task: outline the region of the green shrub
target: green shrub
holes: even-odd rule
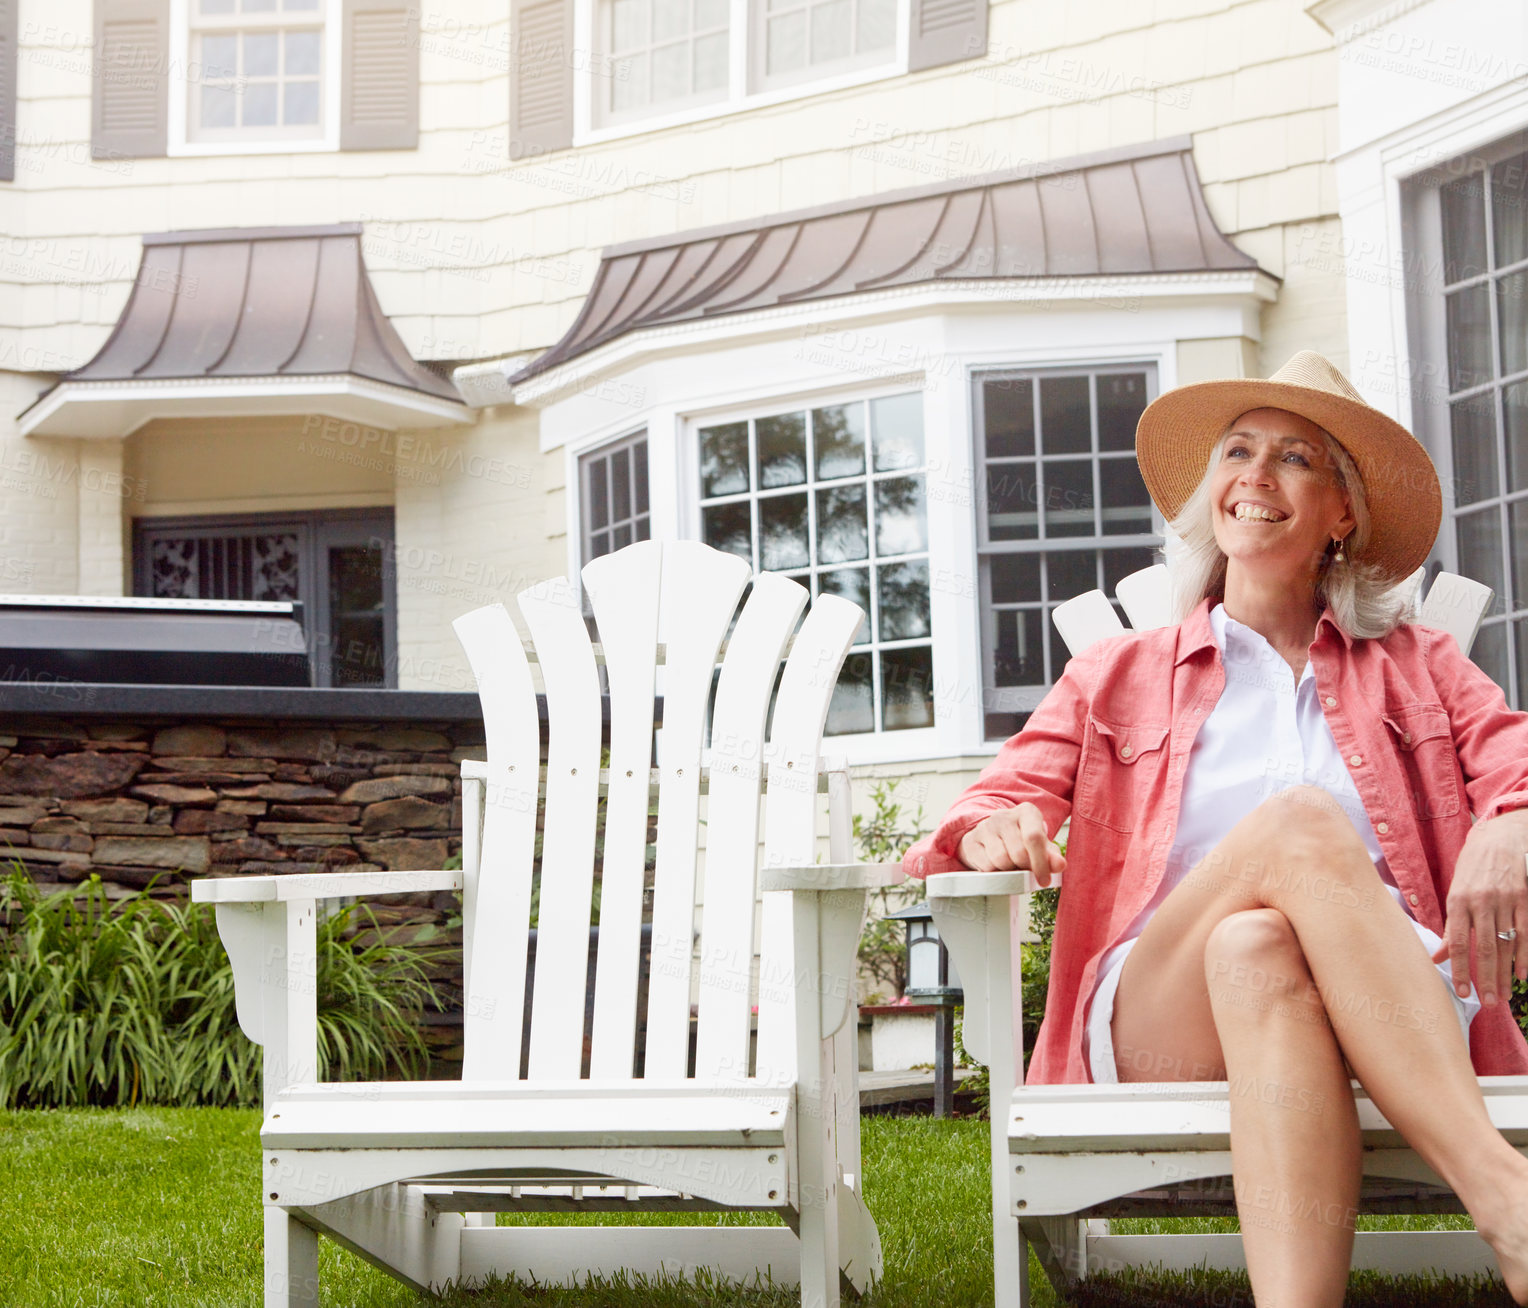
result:
[[[859,970],[874,982],[886,986],[894,997],[901,997],[907,981],[906,926],[901,920],[887,918],[887,914],[910,906],[923,898],[923,888],[920,882],[906,882],[894,887],[883,887],[871,892],[871,905],[859,944],[857,955]],[[869,793],[874,809],[868,820],[857,814],[853,818],[853,836],[858,857],[867,864],[900,861],[905,851],[924,834],[922,827],[924,813],[921,805],[911,818],[909,829],[902,829],[902,806],[892,800],[898,781],[877,781]],[[873,1002],[882,997],[878,991],[866,996],[865,1002]]]
[[[246,1105],[259,1103],[261,1052],[236,1026],[233,975],[208,906],[160,902],[145,892],[130,892],[114,903],[99,878],[43,896],[19,868],[0,888],[0,915],[9,931],[0,941],[0,1107],[116,1106],[136,1103]],[[423,1004],[436,1002],[423,951],[391,943],[368,909],[361,905],[329,916],[318,924],[318,1042],[321,1075],[330,1080],[378,1079],[393,1073],[422,1075],[428,1056],[416,1024]],[[358,915],[369,922],[373,942],[358,948],[352,941]]]

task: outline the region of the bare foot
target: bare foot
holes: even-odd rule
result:
[[[1519,1305],[1528,1304],[1528,1195],[1512,1204],[1502,1216],[1506,1219],[1490,1229],[1477,1221],[1477,1229],[1495,1253],[1504,1283],[1514,1302]]]

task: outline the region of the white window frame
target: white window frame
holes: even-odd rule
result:
[[[872,66],[854,68],[760,90],[752,63],[754,15],[762,0],[730,0],[729,27],[729,70],[725,96],[706,102],[614,122],[602,121],[596,105],[596,89],[610,61],[604,55],[587,60],[574,79],[574,148],[653,132],[907,75],[910,49],[911,0],[897,0],[896,39],[892,53]],[[593,51],[607,48],[597,40],[600,0],[574,0],[575,49]]]
[[[343,0],[320,0],[316,13],[322,17],[324,32],[323,64],[320,85],[320,134],[315,136],[253,135],[217,141],[190,140],[190,98],[199,85],[195,74],[199,64],[192,57],[191,7],[197,0],[169,0],[171,63],[167,121],[168,133],[166,152],[170,157],[193,157],[338,152],[340,147],[340,110],[342,69]]]

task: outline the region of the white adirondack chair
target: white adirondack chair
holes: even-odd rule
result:
[[[802,586],[699,544],[642,542],[587,564],[582,575],[603,640],[592,646],[575,591],[564,578],[523,591],[517,602],[535,644],[529,655],[502,605],[471,611],[454,623],[478,681],[487,735],[487,763],[464,763],[464,870],[227,878],[194,883],[194,899],[212,903],[235,971],[240,1026],[265,1049],[263,1129],[267,1308],[317,1304],[317,1234],[324,1233],[418,1289],[482,1282],[490,1272],[565,1284],[595,1272],[681,1273],[707,1266],[731,1278],[800,1284],[803,1305],[837,1305],[842,1283],[862,1291],[881,1271],[878,1232],[862,1200],[855,1024],[847,1021],[866,888],[900,881],[901,866],[852,864],[848,770],[821,767],[820,746],[830,695],[863,611],[825,594],[795,630],[809,596]],[[461,1082],[320,1084],[315,1073],[315,909],[320,898],[462,888],[466,965],[465,1064]],[[774,1210],[783,1227],[495,1227],[495,1212],[696,1210]],[[644,1076],[634,1077],[647,817],[652,794],[659,805]],[[591,1040],[585,1073],[585,991],[598,797],[608,799]],[[545,810],[527,1078],[520,1075],[537,805]],[[550,717],[544,781],[530,656],[538,660]],[[750,1066],[750,992],[759,887],[756,1066]],[[815,864],[820,790],[828,791],[830,864]],[[710,688],[723,639],[748,581],[754,586],[726,648],[713,707]],[[601,661],[609,683],[609,767],[601,767]],[[699,996],[695,1068],[688,1072],[693,980]],[[699,964],[693,962],[697,886],[703,887]],[[655,680],[664,704],[653,769]],[[766,714],[782,658],[786,661],[765,745]],[[707,821],[703,873],[696,844]]]
[[[965,988],[964,1045],[991,1069],[991,1147],[996,1302],[999,1308],[1029,1304],[1027,1245],[1031,1243],[1058,1292],[1092,1273],[1153,1265],[1180,1271],[1198,1267],[1245,1268],[1240,1235],[1111,1234],[1109,1217],[1233,1215],[1227,1082],[1030,1086],[1022,1084],[1022,1015],[1013,1003],[1028,896],[1039,885],[1029,873],[955,873],[928,877],[925,890],[937,928],[953,954]],[[1363,1211],[1438,1213],[1462,1211],[1457,1201],[1359,1090],[1358,1107],[1364,1145]],[[1495,1271],[1490,1248],[1471,1231],[1359,1233],[1353,1267],[1463,1275]],[[1490,588],[1454,574],[1439,574],[1419,612],[1414,601],[1425,570],[1419,569],[1398,588],[1411,599],[1412,620],[1450,631],[1467,654],[1492,595]],[[1094,590],[1056,607],[1055,623],[1073,653],[1125,629],[1103,592]],[[1137,631],[1169,625],[1171,584],[1167,566],[1159,564],[1120,580],[1116,595]],[[1528,1145],[1528,1077],[1481,1078],[1493,1119],[1515,1145]]]

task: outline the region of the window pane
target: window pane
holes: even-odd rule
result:
[[[645,7],[641,0],[614,0],[612,11],[612,45],[615,52],[624,52],[645,44],[646,38]]]
[[[233,86],[203,85],[201,89],[201,126],[207,128],[218,128],[233,127],[237,125],[237,99]]]
[[[758,455],[758,488],[763,489],[802,484],[806,481],[805,413],[797,412],[758,419],[755,426]]]
[[[929,592],[929,575],[926,559],[886,565],[878,568],[880,640],[911,639],[930,635]]]
[[[619,550],[632,543],[632,531],[630,523],[626,522],[615,527],[612,532],[612,544],[614,549]]]
[[[248,77],[260,77],[275,76],[278,71],[278,36],[274,33],[244,33],[243,38],[243,74]]]
[[[1155,549],[1151,547],[1111,549],[1102,551],[1105,593],[1112,598],[1115,594],[1119,581],[1136,572],[1152,566],[1157,562]]]
[[[1045,517],[1046,531],[1048,536],[1094,535],[1092,460],[1047,461],[1044,466],[1045,486]]]
[[[723,32],[697,37],[693,44],[693,91],[698,92],[716,89],[726,84],[728,72],[728,34]]]
[[[866,615],[857,632],[853,644],[865,644],[871,639],[870,626],[871,604],[869,586],[869,570],[865,567],[820,573],[818,577],[818,593],[837,595],[859,605]]]
[[[811,42],[811,62],[815,64],[842,57],[850,53],[850,6],[847,0],[829,0],[829,3],[814,5],[811,10],[810,38]]]
[[[720,27],[724,28],[728,25],[729,15],[729,6],[726,0],[695,0],[694,11],[694,24],[697,31]]]
[[[612,496],[612,518],[617,521],[631,517],[630,488],[630,453],[628,449],[619,449],[610,455]]]
[[[986,453],[989,458],[1033,455],[1034,449],[1033,380],[1025,379],[994,379],[983,383],[984,434]]]
[[[1453,403],[1450,409],[1454,487],[1456,502],[1461,505],[1498,495],[1494,394],[1484,394]],[[1513,409],[1511,395],[1518,387],[1508,388],[1508,424],[1511,429]]]
[[[233,78],[237,77],[237,37],[231,34],[208,34],[201,38],[202,73],[204,77],[216,79]]]
[[[702,494],[705,498],[744,492],[749,489],[748,463],[748,438],[746,422],[739,422],[700,430]]]
[[[990,540],[1032,539],[1038,536],[1037,512],[1035,508],[1038,498],[1034,465],[1027,463],[1006,463],[987,467],[986,479],[987,511]]]
[[[1479,172],[1449,183],[1440,189],[1445,283],[1450,284],[1484,273],[1486,269],[1486,247],[1483,200],[1485,173]]]
[[[646,441],[642,440],[633,445],[631,449],[635,499],[635,513],[645,514],[649,511],[647,447]]]
[[[735,554],[752,564],[750,504],[745,501],[706,507],[703,511],[703,542],[718,549]]]
[[[1528,188],[1525,184],[1525,172],[1528,168],[1528,154],[1520,154],[1493,167],[1491,180],[1492,202],[1492,221],[1495,251],[1495,266],[1503,267],[1528,257],[1528,224],[1525,220],[1525,208],[1528,204]]]
[[[689,30],[689,0],[652,0],[652,40],[656,42],[666,41],[678,36],[687,35]]]
[[[1089,378],[1083,377],[1040,378],[1041,428],[1042,449],[1047,454],[1087,452],[1091,450],[1089,390]]]
[[[244,91],[241,126],[274,126],[277,122],[277,84],[273,82],[247,84]]]
[[[1046,554],[1047,596],[1051,601],[1062,602],[1096,588],[1096,551],[1081,551],[1053,552]]]
[[[283,123],[287,125],[312,125],[318,123],[319,97],[319,84],[315,81],[287,83],[284,88],[283,107]]]
[[[1470,650],[1470,659],[1499,685],[1504,688],[1508,685],[1508,658],[1506,634],[1506,624],[1501,622],[1488,625],[1482,625]]]
[[[856,52],[861,53],[891,49],[895,43],[895,30],[896,8],[895,0],[860,0],[857,23]]]
[[[588,497],[591,528],[598,529],[606,527],[609,521],[608,504],[608,468],[606,456],[595,456],[586,463],[589,490]]]
[[[1528,490],[1528,382],[1520,382],[1504,389],[1504,413],[1506,424],[1507,473],[1510,491]],[[1494,491],[1494,463],[1493,459],[1493,495]]]
[[[1486,285],[1482,284],[1446,296],[1446,329],[1451,391],[1458,391],[1485,381],[1492,375],[1488,293]]]
[[[276,12],[276,0],[242,0],[241,9],[243,13],[265,13]]]
[[[610,542],[609,533],[601,531],[592,535],[590,539],[589,555],[590,559],[601,557],[610,552]]]
[[[611,88],[611,109],[617,111],[648,103],[648,62],[646,54],[621,58],[613,61]]]
[[[1528,501],[1520,500],[1509,504],[1509,540],[1511,545],[1513,586],[1512,597],[1516,608],[1528,607]]]
[[[871,400],[869,404],[874,470],[879,472],[917,468],[924,464],[923,413],[923,395],[917,391]]]
[[[1099,459],[1099,470],[1102,501],[1103,534],[1129,534],[1150,533],[1152,529],[1151,502],[1135,458]]]
[[[869,557],[865,489],[863,483],[823,489],[817,492],[818,562],[826,564],[857,560]]]
[[[812,425],[817,479],[827,480],[864,473],[865,464],[864,439],[864,404],[855,404],[822,408],[812,411]]]
[[[1045,682],[1041,636],[1042,615],[1039,609],[999,610],[992,615],[995,629],[994,662],[995,684],[999,686],[1039,685]]]
[[[912,729],[934,725],[931,648],[925,647],[883,651],[879,654],[881,670],[882,730]]]
[[[200,14],[206,16],[229,15],[235,13],[234,0],[200,0],[199,7]]]
[[[1461,574],[1491,587],[1499,598],[1505,591],[1501,553],[1500,512],[1494,505],[1485,509],[1455,518]]]
[[[770,17],[767,21],[767,59],[766,72],[770,75],[787,72],[804,67],[806,55],[805,45],[806,33],[804,12],[797,11]]]
[[[1096,380],[1098,409],[1099,449],[1105,451],[1134,451],[1137,424],[1146,404],[1146,377],[1142,372],[1098,376]]]
[[[655,104],[689,94],[689,76],[690,54],[687,42],[682,41],[654,49],[651,53],[651,103]]]
[[[878,556],[920,552],[928,548],[923,478],[919,477],[891,478],[875,482],[876,552]]]
[[[875,726],[872,693],[873,656],[868,653],[852,655],[845,661],[831,699],[824,734],[833,735],[873,731]]]
[[[283,70],[287,76],[300,76],[317,75],[320,71],[320,35],[317,31],[286,32],[284,42],[285,65]]]
[[[649,517],[645,515],[636,519],[634,535],[636,540],[643,541],[650,539],[650,534]]]
[[[770,571],[807,566],[809,562],[807,500],[805,493],[764,498],[759,501],[761,532],[761,568]]]
[[[1039,553],[1014,553],[990,556],[992,602],[999,603],[1037,601],[1040,597],[1040,580]]]
[[[384,607],[382,549],[355,546],[329,549],[331,685],[385,685]]]
[[[1497,281],[1497,309],[1501,348],[1500,353],[1503,373],[1514,373],[1528,368],[1528,271],[1502,278]]]

